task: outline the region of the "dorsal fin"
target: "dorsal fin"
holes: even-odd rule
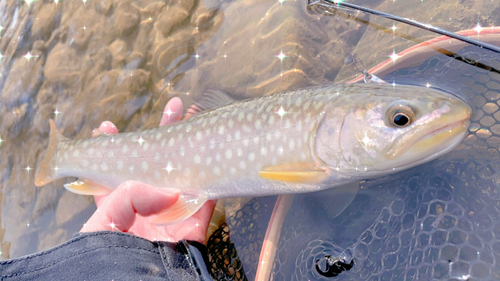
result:
[[[187,110],[185,118],[195,115],[202,112],[218,108],[231,103],[235,101],[235,99],[231,97],[226,93],[222,91],[218,90],[208,89],[203,92],[198,100],[193,103]]]

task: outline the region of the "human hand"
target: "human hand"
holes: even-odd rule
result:
[[[132,181],[127,181],[119,186],[110,195],[94,196],[98,208],[80,231],[84,232],[103,231],[107,230],[127,232],[150,240],[175,241],[186,239],[204,243],[209,222],[215,205],[215,201],[209,201],[203,205],[199,211],[185,221],[171,225],[161,226],[150,223],[155,217],[154,215],[159,214],[173,205],[179,197],[179,190],[167,188],[157,188],[143,183]],[[172,98],[165,107],[160,126],[168,125],[178,121],[182,118],[183,106],[180,98]],[[112,122],[106,121],[101,124],[99,128],[94,130],[92,136],[97,136],[103,133],[110,135],[117,134],[118,130]]]

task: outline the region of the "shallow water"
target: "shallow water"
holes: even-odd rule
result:
[[[20,1],[0,1],[2,31],[0,45],[3,57],[1,61],[0,144],[1,223],[0,238],[2,259],[16,257],[52,247],[70,238],[96,209],[91,198],[72,194],[62,189],[63,180],[37,189],[33,183],[34,168],[44,152],[48,135],[48,120],[53,117],[65,136],[72,138],[85,138],[104,120],[112,120],[122,132],[157,126],[166,100],[177,94],[187,105],[206,88],[220,89],[239,97],[257,96],[282,90],[332,82],[354,74],[351,68],[341,68],[346,52],[354,50],[368,68],[384,60],[394,50],[398,52],[418,41],[430,38],[432,34],[398,24],[395,32],[389,29],[393,22],[359,14],[355,17],[343,13],[330,16],[307,10],[305,1],[260,1],[192,1],[99,1],[33,2],[30,6]],[[476,110],[470,135],[459,149],[436,161],[379,181],[367,182],[348,209],[332,220],[325,216],[328,211],[310,208],[312,198],[297,196],[293,210],[285,221],[273,272],[276,280],[330,279],[317,274],[314,263],[326,255],[355,260],[353,268],[340,274],[336,279],[349,280],[460,278],[468,275],[485,280],[499,278],[500,267],[497,261],[500,250],[498,176],[498,134],[495,104],[500,97],[499,89],[487,87],[487,82],[500,81],[495,75],[484,82],[475,70],[442,58],[442,62],[426,68],[396,72],[387,77],[398,82],[429,83],[468,97]],[[358,5],[367,2],[381,10],[412,18],[455,31],[472,28],[478,21],[484,26],[499,25],[498,4],[488,0],[455,5],[453,1],[355,1]],[[255,199],[228,218],[231,237],[249,280],[253,279],[265,229],[275,198]],[[491,63],[497,58],[470,47],[463,51]],[[489,89],[483,91],[469,92],[477,84]],[[281,61],[277,56],[281,52],[287,56]]]

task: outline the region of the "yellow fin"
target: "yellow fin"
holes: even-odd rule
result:
[[[53,155],[55,154],[57,146],[59,143],[67,140],[57,129],[55,124],[53,120],[49,120],[50,127],[50,131],[49,144],[46,152],[44,157],[38,166],[36,171],[35,178],[35,185],[39,187],[44,185],[56,179],[53,177],[53,173],[54,169],[50,169],[53,162]]]
[[[79,180],[77,181],[65,184],[64,185],[65,188],[70,191],[77,194],[88,195],[107,195],[107,194],[111,193],[112,189],[109,188],[102,185],[97,184],[87,181],[83,181]]]
[[[207,201],[205,198],[201,198],[184,194],[181,194],[178,200],[174,205],[164,212],[158,215],[152,222],[153,224],[158,225],[163,225],[172,224],[183,221],[190,217],[198,211],[203,205]]]
[[[263,170],[259,172],[259,176],[265,179],[296,183],[307,183],[316,184],[322,182],[328,178],[328,173],[324,170],[306,165],[300,165],[288,166],[280,166],[270,167]]]

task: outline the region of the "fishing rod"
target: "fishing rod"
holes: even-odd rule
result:
[[[340,7],[348,8],[379,16],[399,22],[403,23],[423,29],[429,31],[442,35],[444,35],[470,44],[475,46],[489,50],[495,52],[500,53],[500,47],[484,42],[470,38],[439,28],[433,26],[428,24],[421,23],[417,21],[404,18],[372,9],[341,1],[331,0],[323,0],[326,2],[336,5]]]

